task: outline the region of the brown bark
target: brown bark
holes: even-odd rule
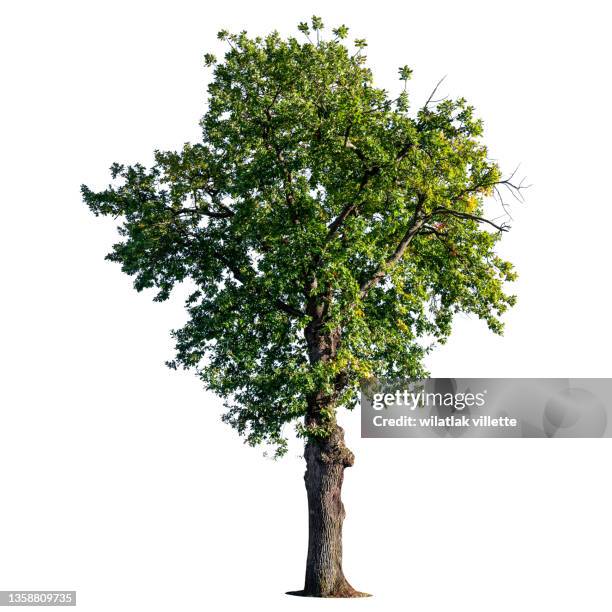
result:
[[[306,472],[304,476],[308,500],[309,520],[309,539],[304,590],[289,594],[314,597],[362,597],[368,595],[357,591],[347,582],[342,569],[342,528],[345,512],[341,497],[345,468],[354,465],[354,455],[344,444],[344,430],[336,424],[334,405],[337,395],[344,383],[341,376],[335,383],[336,392],[331,395],[319,392],[308,397],[308,409],[305,420],[306,427],[321,428],[330,432],[325,438],[311,437],[305,445]],[[340,341],[340,330],[323,332],[323,322],[326,312],[326,302],[321,302],[312,296],[308,302],[307,310],[312,318],[304,332],[311,364],[335,359]],[[316,288],[316,278],[311,288]]]
[[[341,497],[341,490],[345,468],[354,464],[354,454],[344,445],[344,431],[336,425],[331,435],[325,440],[308,440],[305,449],[305,457],[307,466],[305,476],[309,514],[309,540],[304,590],[291,594],[314,597],[362,597],[367,595],[357,591],[345,579],[342,567],[342,528],[345,512]]]

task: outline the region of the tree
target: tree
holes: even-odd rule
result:
[[[309,539],[304,596],[359,596],[343,576],[341,535],[344,511],[340,496],[344,470],[355,461],[336,418],[340,407],[354,408],[360,379],[372,377],[424,377],[425,338],[442,343],[449,335],[454,313],[474,313],[501,334],[500,316],[515,300],[504,292],[504,282],[515,279],[511,264],[497,256],[495,247],[506,226],[484,216],[485,199],[506,188],[518,196],[522,187],[503,177],[481,141],[482,126],[465,100],[434,100],[435,91],[423,107],[412,113],[406,88],[412,70],[404,66],[398,72],[404,88],[396,99],[374,86],[372,72],[366,65],[364,39],[355,40],[352,50],[344,42],[349,30],[341,25],[325,40],[322,21],[315,16],[309,24],[299,23],[300,37],[283,38],[275,31],[264,38],[219,32],[228,49],[221,63],[208,53],[204,62],[215,67],[199,144],[186,144],[180,152],[155,152],[154,166],[113,164],[110,187],[98,192],[82,187],[83,198],[93,213],[121,219],[119,241],[107,257],[135,279],[135,289],[156,288],[155,300],[166,300],[176,284],[189,279],[195,288],[185,304],[190,318],[183,328],[175,331],[176,358],[167,365],[195,369],[207,388],[225,398],[225,418],[250,444],[271,443],[279,456],[286,450],[285,424],[297,421],[298,434],[305,439],[306,483],[309,513]]]

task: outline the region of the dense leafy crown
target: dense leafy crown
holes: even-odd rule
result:
[[[205,63],[215,67],[199,144],[186,144],[181,152],[156,152],[154,167],[112,165],[113,184],[99,193],[82,187],[84,199],[94,214],[119,217],[121,240],[107,257],[135,277],[135,288],[156,287],[156,300],[167,300],[174,285],[189,278],[196,288],[187,301],[188,323],[174,333],[177,355],[170,365],[196,369],[207,387],[226,399],[226,419],[253,443],[267,441],[283,447],[282,425],[307,414],[312,397],[329,397],[328,410],[353,405],[359,379],[371,376],[423,376],[422,360],[429,344],[447,339],[455,312],[476,313],[494,332],[501,332],[500,314],[515,300],[503,291],[504,282],[515,278],[510,265],[495,254],[494,248],[505,227],[483,218],[483,199],[502,186],[515,188],[510,179],[504,181],[480,140],[482,125],[464,99],[431,101],[413,113],[405,87],[412,71],[406,66],[398,71],[405,88],[395,100],[375,85],[365,62],[365,40],[356,40],[351,51],[344,43],[348,30],[342,25],[325,40],[320,19],[314,17],[311,24],[299,24],[300,37],[283,39],[276,31],[264,38],[218,33],[229,47],[222,63],[207,53]],[[301,431],[314,435],[321,432],[322,418]],[[309,330],[315,345],[318,338],[329,349],[317,352],[307,340]]]

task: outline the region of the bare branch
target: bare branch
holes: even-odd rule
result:
[[[499,181],[493,185],[494,194],[495,194],[507,216],[512,220],[512,216],[510,212],[508,203],[505,200],[502,194],[500,187],[505,187],[506,189],[517,202],[524,203],[524,197],[522,191],[532,186],[530,185],[525,185],[525,177],[522,178],[519,183],[514,182],[513,180],[520,166],[519,164],[507,179]]]
[[[444,75],[438,82],[431,93],[425,104],[423,108],[425,109],[427,108],[429,104],[433,102],[433,98],[435,95],[440,86],[443,82],[446,79],[447,75]]]
[[[468,213],[457,211],[443,207],[435,208],[430,215],[430,219],[439,214],[443,214],[459,218],[472,220],[491,225],[500,232],[509,231],[510,227],[507,223],[498,224],[493,221],[486,218]]]

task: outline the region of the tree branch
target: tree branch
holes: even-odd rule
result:
[[[434,88],[427,100],[423,108],[423,109],[427,109],[428,105],[433,101],[434,102],[433,98],[435,95],[440,86],[446,78],[447,74],[445,76],[441,78]]]
[[[194,208],[186,208],[176,209],[168,208],[167,210],[173,214],[177,216],[184,214],[198,215],[203,216],[207,216],[213,218],[229,218],[234,215],[233,211],[227,209],[227,211],[221,212],[212,211],[206,207],[198,207]]]
[[[443,214],[453,216],[458,218],[469,219],[490,225],[499,231],[504,232],[509,230],[510,226],[506,223],[498,224],[489,219],[468,213],[457,211],[443,207],[438,207],[431,212],[430,218],[436,216],[434,215]]]
[[[225,257],[219,254],[215,257],[228,268],[236,280],[249,289],[261,294],[260,288],[254,286],[252,279],[247,278],[244,273]],[[295,308],[283,301],[266,293],[266,297],[270,298],[276,308],[294,317],[300,317],[305,316],[305,313],[299,309]]]
[[[412,219],[406,232],[392,254],[382,263],[377,268],[373,275],[368,279],[361,283],[360,288],[360,297],[363,299],[368,293],[371,288],[377,285],[390,269],[401,259],[410,243],[414,237],[431,217],[430,215],[425,216],[421,216],[421,213],[425,199],[424,196],[419,195],[417,205]]]
[[[260,287],[256,286],[252,278],[248,278],[233,262],[222,254],[216,252],[212,255],[230,271],[234,278],[244,286],[250,290],[269,299],[275,308],[293,317],[302,317],[306,315],[303,311],[288,304],[282,300],[274,297],[268,293],[262,292]],[[184,228],[177,226],[175,227],[183,236],[185,240],[198,238]],[[254,274],[254,270],[250,267],[250,271]]]
[[[361,181],[354,199],[350,203],[346,205],[340,213],[332,222],[328,227],[328,232],[325,239],[324,245],[328,244],[330,241],[341,227],[346,219],[357,207],[359,195],[363,192],[369,181],[380,169],[377,165],[374,167],[366,170]]]

